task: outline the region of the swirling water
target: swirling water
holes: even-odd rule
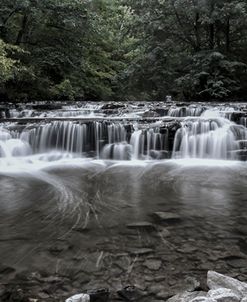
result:
[[[171,121],[166,117],[144,124],[140,121],[104,121],[82,122],[68,121],[29,122],[25,126],[10,122],[2,122],[0,134],[0,219],[1,223],[0,240],[1,262],[17,270],[11,275],[0,275],[9,281],[19,272],[45,271],[50,274],[62,274],[70,277],[72,282],[78,279],[77,274],[82,271],[90,275],[87,286],[102,282],[112,286],[118,277],[122,282],[139,280],[142,284],[149,286],[150,282],[145,277],[166,275],[165,283],[169,286],[169,280],[175,280],[186,274],[203,275],[208,268],[245,276],[246,273],[236,260],[247,259],[245,237],[247,233],[246,206],[247,162],[238,160],[237,153],[245,151],[246,129],[242,121],[238,124],[229,119],[231,110],[207,110],[188,110],[180,121],[181,125],[174,133],[174,145],[170,143],[172,129],[164,126]],[[143,264],[148,257],[162,260],[162,266],[158,272],[148,271]],[[162,223],[154,218],[154,212],[174,213],[179,217],[176,221],[166,221]],[[151,232],[144,228],[128,228],[129,224],[144,222],[154,223],[155,229]],[[151,255],[142,254],[137,257],[136,250],[151,249]],[[182,117],[178,110],[168,116],[176,115],[176,119]],[[170,153],[170,158],[163,158],[162,155]],[[116,265],[121,266],[120,277]],[[128,266],[134,263],[131,273]],[[128,260],[124,267],[123,258]]]

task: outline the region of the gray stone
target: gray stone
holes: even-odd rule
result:
[[[180,216],[177,215],[177,214],[169,212],[156,212],[152,215],[154,215],[154,217],[161,221],[165,222],[174,221],[180,220]]]
[[[200,287],[200,285],[201,285],[199,281],[192,277],[188,277],[185,279],[186,285],[186,290],[190,292],[192,292]]]
[[[206,292],[184,292],[182,293],[177,295],[167,300],[167,302],[190,302],[194,299],[198,297],[206,297]]]
[[[168,237],[171,235],[170,231],[168,229],[164,228],[160,229],[158,231],[159,236],[163,238]]]
[[[207,295],[207,297],[211,298],[217,301],[218,302],[240,302],[241,298],[241,295],[236,293],[235,291],[227,288],[217,288],[219,289],[210,290]]]
[[[149,248],[139,248],[141,249],[137,249],[133,251],[131,251],[131,254],[138,255],[143,255],[150,254],[154,252],[154,250]]]
[[[240,296],[240,298],[247,296],[247,284],[245,283],[232,278],[218,273],[213,271],[209,271],[207,277],[207,284],[210,290],[211,289],[212,290],[220,288],[225,288],[233,290],[236,294]]]
[[[146,266],[149,270],[153,270],[156,271],[160,269],[162,264],[163,263],[159,260],[153,259],[148,259],[150,260],[146,260],[144,264],[144,266]]]
[[[205,297],[198,297],[194,299],[189,302],[217,302],[217,301],[211,298]]]
[[[155,230],[155,227],[152,223],[143,221],[144,222],[138,222],[130,224],[127,225],[127,228],[134,229],[140,229]]]
[[[226,262],[231,266],[235,268],[241,268],[246,267],[247,262],[246,259],[234,259]]]

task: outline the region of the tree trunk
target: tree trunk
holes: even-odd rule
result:
[[[16,41],[16,43],[14,44],[19,45],[23,42],[22,41],[23,37],[25,33],[26,28],[28,20],[28,18],[26,14],[23,17],[22,21],[21,28],[18,33]]]
[[[230,50],[230,18],[228,17],[226,25],[225,37],[226,49],[227,54]]]

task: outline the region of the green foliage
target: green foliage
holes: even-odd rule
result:
[[[176,80],[178,87],[182,90],[184,95],[190,99],[194,97],[201,99],[205,99],[209,98],[218,99],[230,97],[238,94],[241,89],[241,84],[239,80],[239,76],[246,71],[246,65],[242,63],[227,60],[225,56],[218,52],[213,51],[211,52],[202,52],[194,55],[188,63],[186,74]]]
[[[214,99],[244,97],[247,92],[247,74],[246,70],[247,60],[247,5],[245,0],[192,0],[144,0],[140,1],[128,0],[84,0],[43,0],[6,0],[0,2],[0,95],[13,99],[67,99],[124,100],[145,100],[164,99],[167,94],[190,99]]]

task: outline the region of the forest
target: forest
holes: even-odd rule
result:
[[[164,100],[168,94],[178,100],[196,101],[231,100],[245,100],[247,93],[247,4],[245,0],[124,0],[5,0],[0,2],[0,97],[1,101],[60,100],[134,101],[138,100],[147,101]]]

